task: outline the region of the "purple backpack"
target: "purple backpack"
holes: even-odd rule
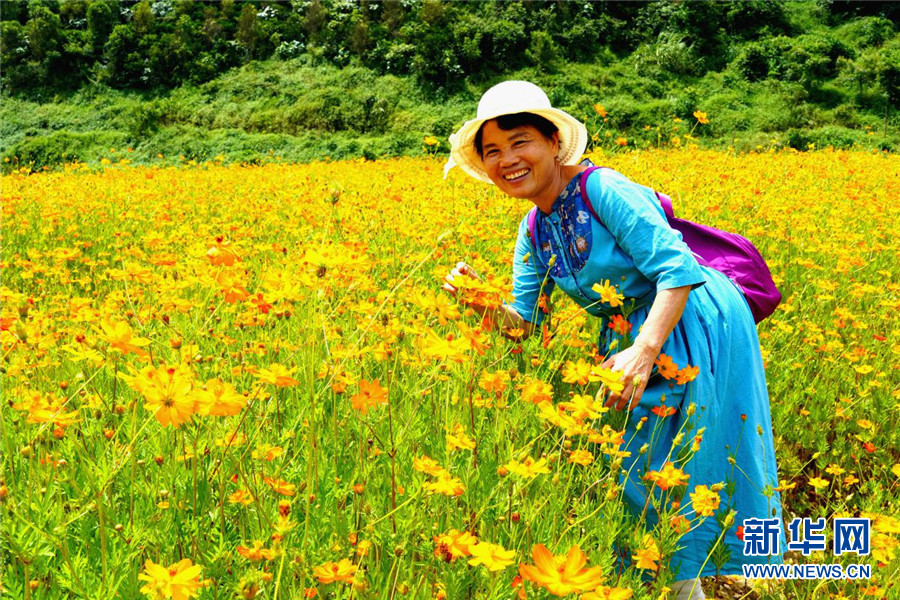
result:
[[[759,252],[752,243],[742,236],[675,217],[671,200],[667,195],[655,192],[670,226],[682,234],[683,240],[694,254],[699,264],[718,270],[728,276],[742,291],[748,303],[756,324],[771,315],[783,298],[774,283],[768,267]],[[583,200],[593,217],[601,222],[588,197],[586,184],[589,174],[603,167],[592,166],[581,174],[580,185]],[[528,214],[527,227],[532,246],[536,248],[534,232],[538,210],[535,206]]]

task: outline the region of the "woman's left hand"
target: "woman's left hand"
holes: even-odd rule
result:
[[[623,372],[622,380],[626,385],[620,394],[611,394],[605,403],[606,408],[615,405],[616,410],[621,410],[628,405],[629,411],[637,405],[646,387],[654,364],[655,356],[653,352],[634,345],[609,357],[600,367]]]

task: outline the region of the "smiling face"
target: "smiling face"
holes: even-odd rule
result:
[[[502,130],[494,120],[485,123],[482,130],[482,158],[485,171],[496,186],[507,194],[514,197],[532,199],[547,195],[549,189],[554,191],[559,179],[559,166],[555,159],[559,150],[558,131],[548,139],[533,125],[523,125],[507,130]]]

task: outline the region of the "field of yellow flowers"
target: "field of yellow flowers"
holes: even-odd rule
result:
[[[15,172],[3,178],[2,334],[2,595],[11,598],[526,598],[661,598],[674,577],[666,566],[680,533],[705,517],[722,519],[724,535],[737,536],[714,491],[697,489],[674,473],[656,474],[646,485],[695,495],[696,513],[667,512],[654,528],[635,521],[623,509],[617,486],[622,454],[636,451],[620,433],[621,416],[603,409],[604,387],[616,383],[595,369],[599,325],[559,297],[549,328],[521,343],[510,342],[440,289],[444,276],[461,259],[486,276],[485,283],[466,292],[497,303],[509,292],[515,227],[530,206],[455,172],[444,182],[439,160],[422,158],[296,165],[226,165],[219,162],[150,167],[110,164],[100,171],[76,164],[56,173]],[[747,598],[899,598],[900,482],[900,163],[896,155],[842,151],[730,153],[683,148],[593,156],[594,161],[673,196],[677,215],[750,237],[766,258],[786,300],[759,328],[771,400],[786,519],[843,515],[872,518],[872,551],[869,557],[789,554],[789,560],[812,563],[863,562],[873,565],[870,581],[757,581]]]

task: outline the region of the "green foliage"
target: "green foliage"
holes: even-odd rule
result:
[[[85,160],[105,155],[111,147],[121,146],[125,141],[126,137],[124,133],[112,131],[73,132],[65,131],[58,131],[46,135],[26,139],[14,147],[13,151],[4,154],[4,158],[8,158],[15,163],[22,164],[33,164],[37,166],[55,165],[78,160]]]
[[[751,0],[747,1],[729,3],[726,13],[727,32],[731,35],[746,39],[756,39],[773,35],[786,34],[790,33],[790,26],[788,18],[782,3],[760,0]]]
[[[753,146],[824,127],[879,130],[881,139],[862,139],[869,147],[889,142],[898,126],[896,107],[900,101],[900,38],[889,13],[872,9],[858,10],[832,3],[751,1],[730,3],[672,2],[618,3],[453,2],[437,1],[338,2],[333,0],[186,2],[74,0],[66,2],[4,2],[0,35],[5,126],[2,152],[18,157],[20,146],[39,161],[61,159],[60,152],[34,150],[35,139],[65,130],[73,134],[113,131],[135,148],[134,160],[152,159],[150,144],[168,154],[160,142],[164,138],[197,155],[219,147],[218,128],[228,132],[226,146],[243,156],[259,145],[254,136],[290,136],[303,141],[278,141],[295,156],[314,156],[313,146],[336,156],[378,156],[380,152],[418,152],[425,134],[444,139],[467,118],[483,89],[509,78],[530,79],[546,89],[554,104],[586,120],[602,141],[622,136],[638,145],[666,144],[668,123],[675,117],[690,121],[696,109],[709,113],[711,122],[693,133],[705,142]],[[592,106],[599,102],[610,112],[605,120],[597,120]],[[91,145],[78,142],[79,153],[96,158]],[[205,129],[202,143],[188,143]],[[366,136],[366,143],[349,141],[354,136]]]
[[[849,129],[844,127],[830,125],[813,129],[788,131],[787,143],[790,147],[801,150],[808,150],[811,146],[820,148],[831,146],[838,148],[850,148],[856,145],[865,146],[868,142],[866,133]],[[891,151],[895,151],[900,146],[897,139],[887,139],[880,142],[879,149]]]

